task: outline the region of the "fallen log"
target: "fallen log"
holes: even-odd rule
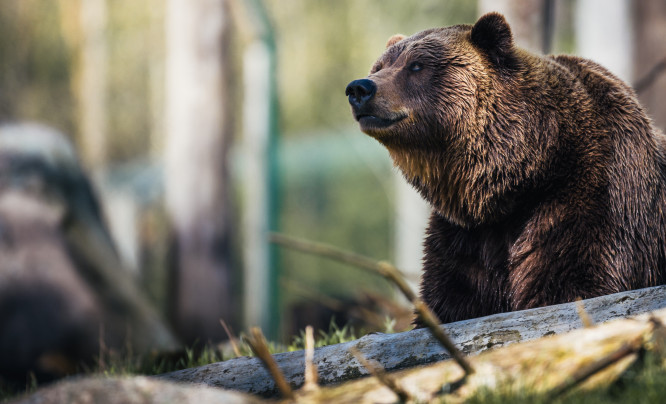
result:
[[[368,374],[367,370],[362,366],[350,351],[353,347],[365,357],[381,365],[385,370],[391,371],[440,361],[451,358],[425,328],[396,334],[371,334],[351,342],[323,347],[315,350],[314,363],[318,370],[319,382],[323,385],[354,379]],[[555,334],[560,334],[583,327],[576,302],[522,311],[506,313],[448,324],[443,326],[456,345],[467,355],[475,355],[489,349],[523,341],[528,341]],[[277,392],[274,382],[257,358],[242,357],[195,368],[187,369],[158,376],[164,379],[183,382],[198,383],[266,396],[274,396]],[[657,310],[666,307],[666,285],[584,300],[582,304],[591,321],[597,324],[624,317]],[[303,351],[274,354],[275,361],[293,389],[303,385],[305,364]]]
[[[414,368],[387,373],[348,343],[351,353],[369,368],[374,376],[350,381],[331,387],[315,387],[296,391],[293,399],[282,402],[318,403],[339,402],[370,403],[421,402],[463,402],[477,394],[477,400],[498,395],[514,394],[525,402],[532,398],[539,402],[549,402],[574,390],[607,387],[624,374],[634,378],[649,363],[663,363],[666,344],[666,308],[656,312],[627,319],[620,319],[560,335],[553,335],[488,351],[468,359],[475,372],[466,375],[458,364],[450,360]],[[179,384],[173,381],[142,377],[125,378],[94,378],[74,379],[43,388],[32,394],[18,399],[14,403],[57,403],[61,402],[144,403],[196,402],[203,404],[222,402],[249,403],[262,403],[275,402],[242,393],[222,390],[203,385]],[[651,352],[658,360],[649,360],[645,352]],[[655,392],[647,390],[643,400]]]

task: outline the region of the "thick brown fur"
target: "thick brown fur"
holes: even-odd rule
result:
[[[427,30],[391,44],[375,64],[368,78],[377,89],[368,99],[347,88],[353,112],[363,131],[383,144],[402,173],[433,207],[426,240],[421,296],[444,323],[502,312],[531,308],[662,284],[666,267],[666,185],[663,135],[653,126],[631,88],[598,64],[575,56],[537,56],[515,46],[509,26],[502,15],[491,12],[474,24]]]

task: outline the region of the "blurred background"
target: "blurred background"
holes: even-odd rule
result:
[[[409,329],[410,311],[385,281],[361,270],[272,246],[266,237],[269,230],[327,243],[375,258],[391,260],[404,270],[413,286],[418,284],[423,233],[429,210],[395,171],[383,146],[360,132],[352,118],[344,92],[347,82],[364,77],[392,34],[411,34],[430,27],[474,22],[483,12],[500,11],[507,16],[519,45],[540,53],[573,53],[597,60],[636,88],[638,95],[659,128],[666,127],[666,5],[663,0],[424,0],[416,2],[393,0],[6,0],[0,3],[0,126],[0,135],[55,130],[76,146],[81,171],[90,182],[100,206],[100,231],[111,234],[107,246],[118,258],[91,259],[107,270],[108,282],[91,289],[92,300],[115,282],[133,282],[143,304],[152,307],[177,340],[186,344],[226,340],[221,318],[237,332],[258,324],[272,340],[286,342],[308,324],[327,329],[332,317],[340,327],[350,322],[365,331]],[[93,265],[82,265],[76,260],[90,236],[72,242],[70,214],[58,223],[74,274],[91,283],[100,277]],[[9,305],[0,298],[0,321],[22,311],[26,304]],[[50,259],[37,262],[58,277]],[[67,202],[71,212],[82,211],[77,202]],[[8,269],[0,265],[0,286]],[[24,126],[29,121],[45,127]]]

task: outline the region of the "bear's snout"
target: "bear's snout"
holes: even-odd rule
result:
[[[362,108],[368,100],[369,101],[375,95],[377,88],[374,82],[368,79],[358,79],[360,80],[355,80],[348,84],[345,93],[348,97],[350,105],[355,108]]]

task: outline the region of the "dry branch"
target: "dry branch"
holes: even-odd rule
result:
[[[223,328],[224,328],[225,332],[227,335],[229,342],[236,357],[238,357],[242,356],[238,343],[237,339],[230,328],[223,319],[219,319],[220,323]]]
[[[362,353],[353,347],[349,350],[359,362],[369,371],[372,376],[376,378],[384,385],[394,392],[394,393],[401,402],[406,402],[412,398],[410,394],[400,387],[391,376],[388,376],[385,370],[379,364],[364,357]]]
[[[581,300],[580,298],[576,300],[576,303],[578,314],[582,323],[584,327],[590,327],[594,325],[593,321],[590,318],[587,312],[586,312],[584,304],[582,298]]]
[[[443,329],[438,326],[442,323],[429,308],[410,288],[400,270],[386,261],[375,261],[370,258],[357,254],[345,251],[333,246],[307,241],[284,235],[274,233],[269,237],[272,242],[303,252],[329,258],[341,262],[346,263],[382,276],[393,283],[412,304],[421,319],[435,337],[450,354],[457,363],[462,367],[466,374],[470,374],[475,371]]]
[[[658,79],[660,75],[666,72],[666,57],[664,57],[651,68],[641,79],[637,80],[634,86],[635,91],[639,94],[646,90]]]
[[[269,372],[276,384],[283,397],[289,399],[293,399],[294,397],[292,390],[269,351],[267,344],[263,335],[258,327],[254,327],[250,330],[251,336],[247,337],[247,342],[256,356],[260,359],[265,367]]]
[[[316,365],[314,363],[314,349],[315,345],[314,338],[314,332],[312,326],[307,326],[305,336],[305,375],[304,373],[305,383],[302,389],[307,390],[314,390],[318,389],[318,377]]]

